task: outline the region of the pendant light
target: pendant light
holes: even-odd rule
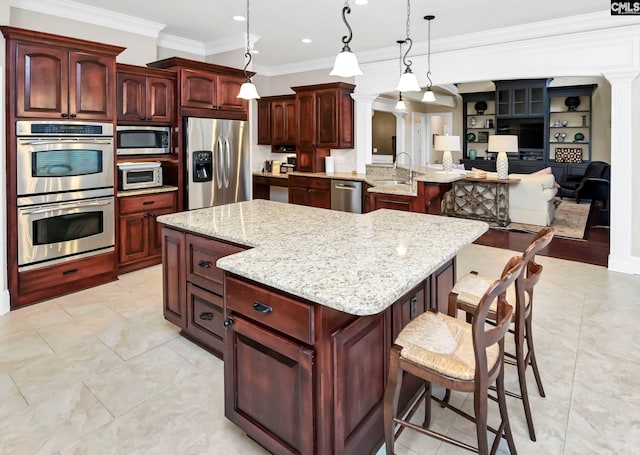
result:
[[[406,33],[406,37],[405,41],[408,45],[403,58],[403,62],[405,66],[404,72],[401,76],[398,85],[396,89],[401,92],[416,91],[420,91],[421,89],[416,76],[411,69],[412,61],[406,58],[412,47],[412,40],[410,37],[410,0],[407,0],[407,10]]]
[[[406,105],[402,97],[402,92],[399,92],[399,98],[395,106],[395,110],[400,111],[406,111]],[[402,73],[402,45],[403,45],[405,41],[403,40],[397,40],[396,42],[399,46],[399,71],[401,75]]]
[[[430,60],[431,52],[431,21],[436,17],[433,15],[428,15],[423,18],[428,21],[428,53],[427,55],[428,59],[427,74],[428,84],[427,89],[424,94],[422,101],[425,102],[432,102],[437,101],[434,92],[430,89],[432,88],[431,73],[431,64]]]
[[[250,30],[249,23],[250,25],[249,15],[250,11],[249,4],[249,0],[247,0],[246,5],[246,51],[244,55],[246,62],[244,68],[245,82],[242,84],[237,98],[248,99],[246,100],[259,99],[260,97],[255,86],[252,82],[251,78],[248,74],[247,69],[251,63],[252,58],[250,44]]]
[[[348,30],[348,35],[342,36],[342,41],[344,45],[340,53],[336,57],[333,69],[330,73],[331,76],[350,77],[363,74],[359,66],[356,56],[351,50],[349,44],[352,39],[352,30],[346,18],[346,14],[351,14],[351,9],[346,0],[342,12],[342,18]]]

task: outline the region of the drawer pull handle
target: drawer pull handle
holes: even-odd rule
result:
[[[209,312],[204,312],[200,314],[199,317],[202,320],[206,320],[211,321],[213,318],[213,313]]]
[[[201,261],[197,264],[201,267],[204,268],[210,268],[212,267],[212,263],[208,261]]]
[[[144,200],[143,205],[150,205],[154,204],[154,201],[150,200],[152,201],[145,201]]]
[[[414,319],[416,315],[417,311],[417,307],[416,309],[417,303],[417,299],[418,298],[414,297],[410,300],[410,319]]]
[[[253,303],[253,306],[254,310],[267,314],[272,312],[273,311],[272,307],[269,306],[256,301],[256,302]]]
[[[79,271],[78,267],[73,269],[70,269],[63,272],[62,273],[63,275],[67,275],[75,273]]]

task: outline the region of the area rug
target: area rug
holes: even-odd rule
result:
[[[557,199],[553,201],[556,205],[555,218],[551,225],[555,230],[555,236],[577,239],[584,239],[586,227],[591,205],[589,201],[584,201],[580,204],[576,204],[575,201]],[[543,226],[520,223],[511,223],[503,229],[525,232],[537,233]]]

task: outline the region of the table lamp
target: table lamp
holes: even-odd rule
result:
[[[454,151],[460,151],[460,136],[451,136],[439,135],[435,137],[434,145],[434,149],[438,151],[443,151],[442,160],[443,170],[447,172],[451,171],[453,163],[451,152]]]
[[[497,175],[498,179],[508,179],[508,158],[506,153],[518,153],[518,136],[514,135],[490,135],[488,143],[488,151],[493,152],[498,152],[496,164]]]

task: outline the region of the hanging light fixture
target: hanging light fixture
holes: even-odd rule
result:
[[[342,18],[348,30],[348,35],[342,36],[342,41],[344,45],[340,53],[336,57],[333,69],[330,73],[331,76],[350,77],[363,74],[359,66],[356,56],[351,50],[349,44],[352,39],[352,30],[346,18],[346,14],[351,14],[351,9],[346,0],[342,12]]]
[[[406,37],[405,41],[408,45],[403,58],[403,62],[405,66],[404,72],[401,76],[398,85],[396,89],[402,92],[415,91],[420,91],[421,89],[416,76],[411,69],[412,61],[406,58],[412,47],[412,40],[410,37],[410,0],[407,0],[407,10],[406,33]]]
[[[399,98],[395,106],[395,110],[402,111],[406,111],[406,105],[402,97],[402,92],[399,92]],[[397,40],[396,42],[399,46],[399,71],[401,75],[402,73],[402,45],[403,45],[405,41],[403,40]]]
[[[428,59],[427,74],[428,84],[427,89],[424,94],[422,101],[425,102],[433,102],[437,100],[433,91],[432,92],[431,70],[430,55],[431,57],[431,21],[436,17],[433,15],[428,15],[423,18],[428,21]]]
[[[241,86],[239,93],[236,97],[249,100],[260,98],[256,88],[248,74],[247,69],[251,63],[252,57],[250,43],[250,25],[249,15],[250,11],[249,4],[249,0],[247,0],[246,5],[246,51],[244,55],[246,62],[243,70],[246,80]]]

